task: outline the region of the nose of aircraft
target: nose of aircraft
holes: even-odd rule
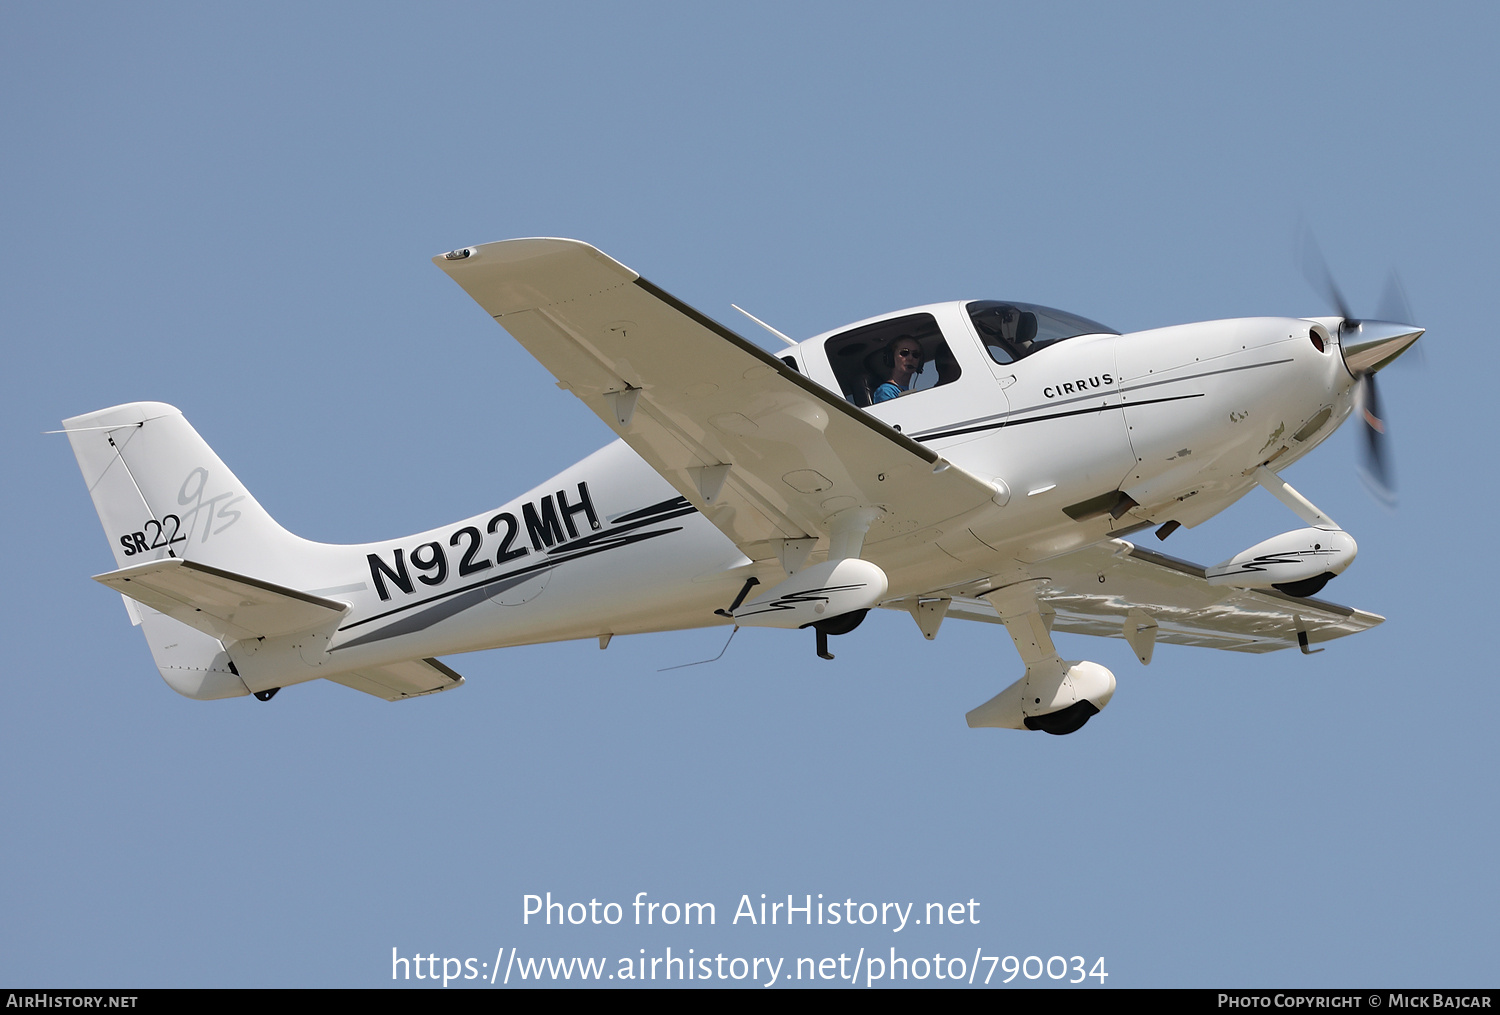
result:
[[[1362,471],[1373,493],[1389,505],[1395,505],[1395,483],[1385,439],[1386,427],[1375,381],[1375,373],[1394,360],[1414,344],[1424,333],[1425,329],[1412,325],[1386,321],[1356,320],[1345,318],[1339,329],[1341,352],[1347,369],[1356,382],[1356,404],[1365,426]]]
[[[1394,360],[1414,344],[1424,333],[1425,329],[1412,325],[1393,322],[1368,320],[1354,321],[1346,320],[1340,329],[1340,346],[1346,367],[1355,378],[1375,373]]]

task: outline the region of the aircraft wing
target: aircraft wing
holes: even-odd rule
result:
[[[1250,590],[1208,585],[1203,567],[1120,540],[1113,540],[1040,564],[1035,594],[1052,631],[1124,638],[1127,621],[1142,626],[1156,625],[1155,642],[1259,653],[1297,646],[1299,630],[1314,644],[1366,630],[1383,622],[1384,617],[1314,598],[1295,598],[1273,590]],[[980,598],[955,596],[945,616],[995,623],[1001,623],[992,605]]]
[[[505,241],[459,250],[433,260],[549,370],[754,561],[779,556],[788,542],[829,535],[829,518],[850,508],[877,508],[880,514],[866,535],[864,556],[879,562],[882,541],[905,536],[972,511],[991,499],[997,490],[812,381],[775,356],[681,302],[591,246],[575,240],[542,238]]]

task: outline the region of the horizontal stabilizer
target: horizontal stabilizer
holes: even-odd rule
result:
[[[358,671],[333,675],[327,679],[353,689],[391,701],[432,694],[458,687],[464,683],[463,677],[437,660],[429,658],[399,662],[376,667],[363,668]]]
[[[349,611],[349,605],[180,558],[166,558],[95,576],[95,580],[161,613],[226,642],[255,638],[269,638],[310,629],[336,620]]]

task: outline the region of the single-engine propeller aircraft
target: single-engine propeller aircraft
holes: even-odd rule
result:
[[[95,580],[121,592],[168,685],[190,698],[259,697],[320,677],[393,701],[453,689],[464,680],[435,656],[532,643],[730,624],[814,630],[818,656],[876,607],[909,612],[928,640],[947,616],[1004,625],[1025,663],[1022,677],[967,714],[968,725],[1073,733],[1110,701],[1117,681],[1101,664],[1060,659],[1051,632],[1123,637],[1144,665],[1158,642],[1254,652],[1309,646],[1370,628],[1383,618],[1312,597],[1355,558],[1355,540],[1277,475],[1328,437],[1358,407],[1378,430],[1372,376],[1424,334],[1412,325],[1337,317],[1222,320],[1125,334],[1072,314],[1032,304],[989,300],[947,302],[883,315],[769,352],[678,300],[589,244],[538,237],[457,249],[432,260],[621,438],[519,498],[483,514],[401,539],[358,545],[314,544],[280,528],[172,405],[137,401],[64,421],[118,566]],[[1304,523],[1206,569],[1127,540],[1147,528],[1161,538],[1214,516],[1261,485]]]

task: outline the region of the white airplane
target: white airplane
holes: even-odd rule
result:
[[[818,655],[829,659],[827,636],[850,633],[873,607],[907,611],[929,641],[947,616],[1004,625],[1026,666],[1020,679],[966,715],[970,726],[1074,732],[1109,702],[1117,681],[1101,664],[1060,659],[1052,631],[1123,637],[1146,665],[1157,641],[1249,652],[1309,646],[1370,628],[1384,618],[1311,597],[1355,559],[1355,540],[1276,475],[1327,438],[1362,401],[1375,428],[1373,375],[1424,334],[1417,326],[1340,317],[1223,320],[1126,334],[1049,307],[985,300],[942,303],[874,317],[770,353],[676,299],[593,247],[575,240],[537,237],[459,249],[432,259],[621,438],[496,510],[401,539],[352,546],[308,542],[280,528],[172,405],[141,401],[70,418],[64,424],[118,565],[95,580],[121,592],[168,685],[189,698],[270,697],[283,687],[321,677],[392,701],[456,688],[464,680],[435,656],[552,641],[721,625],[814,628]],[[1259,484],[1304,523],[1207,569],[1137,545],[1123,537],[1153,527],[1160,538],[1213,517]]]

